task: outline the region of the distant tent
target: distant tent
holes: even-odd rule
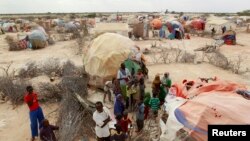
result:
[[[64,23],[64,27],[66,31],[67,32],[73,32],[77,31],[80,27],[80,24],[77,22],[69,22],[65,24]]]
[[[159,19],[153,19],[151,22],[151,27],[152,27],[157,30],[161,29],[162,25],[162,21]]]
[[[46,46],[46,42],[48,38],[46,33],[45,31],[42,27],[38,27],[40,28],[34,30],[28,35],[30,43],[31,43],[32,47],[32,49],[37,49],[44,48]]]
[[[14,23],[3,23],[2,28],[4,31],[13,32],[17,31],[16,24]]]
[[[166,23],[168,29],[170,33],[170,34],[168,38],[173,39],[183,39],[184,37],[184,29],[181,23],[177,21],[171,21]]]
[[[194,19],[196,20],[192,20],[191,24],[191,28],[195,30],[205,31],[203,30],[205,30],[205,21],[201,19]]]

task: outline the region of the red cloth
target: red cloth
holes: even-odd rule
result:
[[[30,111],[33,111],[39,108],[39,106],[37,98],[37,94],[36,93],[28,94],[29,93],[25,94],[24,99],[24,100],[28,105],[28,102],[32,102],[32,104],[33,105],[29,106]]]
[[[128,132],[128,125],[132,123],[132,121],[128,118],[125,119],[123,118],[120,123],[121,127],[123,132]]]
[[[26,49],[27,47],[27,41],[25,40],[21,40],[18,42],[18,46],[22,49]]]

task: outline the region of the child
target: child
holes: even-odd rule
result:
[[[128,133],[128,125],[131,125],[132,122],[128,116],[128,112],[126,109],[123,113],[123,118],[121,120],[121,127],[123,132]]]
[[[46,119],[44,119],[42,123],[43,125],[40,131],[40,137],[41,141],[57,141],[57,140],[53,131],[55,130],[59,130],[59,127],[51,125],[50,125],[48,120]]]
[[[144,105],[142,101],[141,100],[138,104],[138,108],[136,114],[136,121],[138,130],[135,132],[139,132],[143,129],[144,125]]]
[[[158,114],[158,113],[160,102],[159,98],[157,97],[157,93],[153,93],[153,98],[151,98],[149,102],[150,106],[155,118],[157,118]]]
[[[122,129],[120,125],[118,124],[116,124],[115,127],[116,129],[115,130],[111,130],[111,139],[109,140],[114,141],[125,141],[127,137],[127,136],[123,131],[122,133]]]

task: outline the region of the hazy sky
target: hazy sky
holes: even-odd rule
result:
[[[243,10],[250,9],[250,4],[249,0],[0,0],[0,13],[31,13],[54,12],[114,12],[121,11],[125,12],[146,11],[165,11],[166,8],[172,11],[181,11],[188,12],[186,11],[197,12],[238,12]]]

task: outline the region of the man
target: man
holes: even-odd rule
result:
[[[27,86],[26,88],[27,92],[24,97],[24,101],[27,103],[30,110],[29,114],[31,125],[31,130],[32,136],[31,141],[34,141],[36,136],[37,138],[38,136],[38,122],[39,124],[39,130],[42,126],[41,122],[45,119],[44,118],[43,112],[40,106],[39,105],[37,97],[37,94],[33,92],[33,87],[31,86]]]
[[[120,87],[121,89],[122,95],[126,101],[126,108],[130,107],[129,106],[129,101],[127,97],[127,88],[126,86],[131,76],[129,70],[126,68],[124,63],[122,63],[120,68],[117,74],[117,79],[118,79],[120,83]]]
[[[41,141],[57,141],[57,140],[53,131],[55,130],[59,130],[59,127],[57,126],[50,125],[48,120],[46,119],[44,119],[42,123],[43,126],[40,131],[40,137]]]
[[[98,141],[110,141],[110,135],[109,126],[108,124],[111,120],[110,116],[111,118],[110,112],[105,106],[104,108],[102,102],[99,101],[95,103],[96,110],[93,115],[93,119],[95,122],[96,123],[95,130],[97,138]]]
[[[138,130],[135,132],[139,132],[143,129],[144,125],[144,105],[142,101],[141,100],[138,104],[138,108],[136,114],[136,121]]]

